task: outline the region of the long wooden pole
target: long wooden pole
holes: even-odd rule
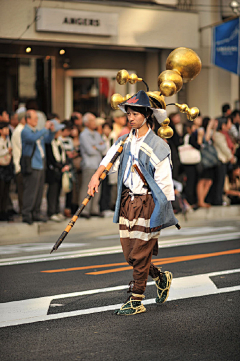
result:
[[[87,195],[87,197],[82,201],[81,205],[71,219],[65,229],[60,236],[57,241],[54,245],[50,253],[57,250],[74,225],[78,218],[81,213],[92,197],[91,195]],[[100,183],[99,182],[99,187],[100,185],[106,177],[110,170],[113,165],[122,152],[124,144],[127,138],[127,136],[124,141],[123,140],[117,151],[101,175],[99,179]]]

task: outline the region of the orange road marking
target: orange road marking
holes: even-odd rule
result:
[[[63,269],[58,269],[52,270],[40,271],[43,273],[51,273],[66,272],[80,270],[84,270],[98,268],[114,267],[117,266],[126,265],[129,263],[125,262],[123,263],[117,263],[111,264],[97,265],[89,266],[79,267]]]
[[[240,253],[240,249],[235,249],[233,250],[225,251],[213,253],[185,256],[175,257],[162,259],[161,261],[156,259],[157,260],[153,260],[154,265],[160,265],[172,263],[182,262],[192,260],[214,257],[223,255]],[[92,275],[97,275],[110,273],[123,271],[132,269],[131,265],[130,267],[126,267],[109,270],[100,271],[87,273],[85,274]]]
[[[129,263],[125,262],[121,262],[123,263],[118,263],[99,265],[87,266],[62,269],[49,270],[41,271],[43,273],[54,273],[74,271],[91,269],[100,268],[114,267],[121,266],[128,266],[126,267],[116,268],[108,270],[99,271],[87,273],[85,274],[92,275],[96,275],[110,273],[123,271],[132,269],[133,268],[127,264]],[[240,249],[235,249],[233,250],[224,251],[218,252],[205,254],[201,254],[185,256],[172,257],[155,259],[153,262],[156,265],[168,264],[173,263],[182,262],[186,261],[206,258],[225,255],[232,254],[240,253]]]

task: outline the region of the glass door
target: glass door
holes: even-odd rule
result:
[[[87,69],[85,70],[70,70],[66,71],[65,86],[65,117],[67,120],[73,111],[77,111],[83,114],[87,112],[93,112],[96,116],[105,117],[109,116],[112,109],[110,102],[111,97],[114,93],[118,93],[124,96],[128,93],[133,94],[136,92],[136,84],[132,85],[128,83],[122,86],[117,83],[115,79],[118,70],[96,70]]]

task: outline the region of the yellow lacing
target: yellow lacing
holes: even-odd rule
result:
[[[142,298],[143,299],[146,297],[144,295],[132,293],[132,296],[135,297]]]
[[[139,300],[135,300],[131,298],[129,299],[131,300],[127,301],[124,305],[122,305],[119,311],[124,311],[130,309],[136,310],[134,311],[136,312],[129,314],[124,314],[127,315],[132,315],[144,312],[146,311],[146,309],[142,304],[136,307],[133,306],[132,302],[137,301]],[[130,307],[126,307],[127,303],[128,305],[130,302]],[[143,298],[145,297],[144,295]]]
[[[167,290],[167,294],[165,300],[161,303],[164,303],[167,299],[169,295],[169,292],[172,280],[172,273],[168,271],[165,271],[164,273],[167,279],[167,283],[165,288],[164,289],[160,287],[159,286],[157,280],[158,282],[159,278],[158,276],[157,279],[154,279],[156,284],[158,297],[161,298],[165,290],[166,292]],[[162,292],[159,292],[160,291]]]

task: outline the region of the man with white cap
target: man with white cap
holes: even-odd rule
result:
[[[119,223],[120,239],[126,261],[133,267],[133,280],[129,284],[129,292],[133,293],[120,309],[116,311],[116,315],[132,315],[147,311],[142,303],[146,286],[148,274],[155,280],[157,291],[156,303],[160,304],[166,301],[168,296],[172,278],[172,274],[168,271],[162,272],[151,262],[152,255],[157,255],[158,249],[158,239],[161,229],[173,225],[178,226],[178,222],[174,215],[171,203],[174,198],[174,190],[171,169],[170,149],[164,140],[158,137],[151,129],[153,114],[159,123],[164,122],[167,112],[163,109],[156,109],[152,108],[147,94],[143,91],[139,92],[126,101],[120,104],[119,108],[127,113],[127,117],[132,129],[129,135],[121,137],[110,149],[100,164],[99,168],[93,176],[88,186],[88,194],[94,196],[94,191],[98,192],[99,178],[119,146],[122,140],[126,139],[122,153],[113,166],[112,171],[118,171],[118,194],[113,222]]]

